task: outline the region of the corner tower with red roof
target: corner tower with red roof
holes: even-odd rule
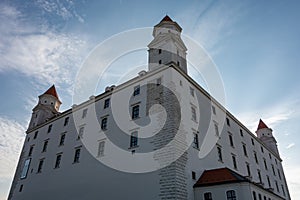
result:
[[[279,156],[279,150],[278,152],[277,142],[272,133],[272,129],[270,128],[260,119],[258,127],[256,131],[257,136],[266,146],[270,148],[271,151]]]
[[[46,92],[39,96],[39,100],[37,105],[34,107],[32,111],[33,111],[28,130],[29,130],[45,122],[58,114],[61,103],[57,94],[56,89],[54,85],[52,85]]]

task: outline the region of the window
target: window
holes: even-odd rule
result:
[[[236,194],[234,190],[230,190],[226,192],[227,200],[236,200],[237,198],[236,199]]]
[[[195,180],[196,180],[196,172],[192,171],[192,179]]]
[[[30,147],[29,151],[28,156],[31,156],[33,151],[34,145],[30,146]]]
[[[215,116],[216,114],[216,109],[213,105],[212,107],[212,111]]]
[[[82,118],[85,118],[87,114],[88,109],[87,108],[83,110],[82,114]]]
[[[105,99],[104,104],[104,109],[109,107],[110,103],[110,99],[108,98],[109,99]]]
[[[157,86],[161,85],[162,80],[160,79],[162,78],[158,78],[157,80],[156,78],[156,84]]]
[[[217,126],[216,122],[214,125],[215,129],[215,133],[218,137],[219,135],[218,124]]]
[[[256,192],[254,191],[252,192],[253,196],[253,200],[257,200]]]
[[[262,183],[262,179],[260,170],[257,170],[259,181],[259,183]]]
[[[257,154],[254,150],[254,155],[255,161],[258,165],[258,161]]]
[[[30,163],[31,159],[30,157],[29,159],[27,159],[25,160],[23,168],[21,174],[20,178],[23,179],[27,177],[27,175]]]
[[[158,49],[158,53],[161,54],[162,53],[162,49]]]
[[[64,122],[64,126],[67,126],[69,121],[69,117],[66,117]]]
[[[237,168],[236,156],[234,155],[232,155],[232,158],[233,166],[236,170]]]
[[[281,179],[281,174],[279,169],[277,169],[278,174],[280,181]]]
[[[138,132],[136,131],[132,133],[130,139],[130,146],[131,148],[139,146],[138,145]]]
[[[217,146],[218,162],[219,161],[223,162],[222,153],[222,148],[219,146]]]
[[[44,163],[44,159],[40,159],[38,166],[38,168],[37,173],[41,173],[42,172],[42,168]]]
[[[272,157],[270,153],[269,154],[269,158],[272,159]]]
[[[193,147],[199,149],[199,147],[198,134],[196,133],[192,133],[194,134]]]
[[[243,138],[244,134],[243,136],[243,131],[244,130],[240,129],[240,134]]]
[[[48,142],[50,141],[46,140],[45,139],[43,147],[42,152],[46,152],[47,150]]]
[[[272,163],[271,168],[272,166],[273,175],[276,176],[275,169],[274,170],[274,165]]]
[[[230,146],[233,147],[234,147],[233,139],[232,134],[229,133],[229,138]]]
[[[247,173],[249,178],[251,176],[251,172],[249,163],[246,163]]]
[[[190,95],[194,97],[194,90],[191,86],[190,89]]]
[[[180,62],[178,60],[177,62],[177,66],[180,66]]]
[[[76,148],[75,150],[74,159],[73,163],[79,163],[79,161],[81,150],[80,148]]]
[[[104,153],[105,141],[100,141],[98,147],[98,155],[96,156],[100,157],[104,156]]]
[[[275,181],[275,185],[276,185],[277,192],[281,192],[279,190],[278,183],[279,182]]]
[[[23,184],[21,184],[19,190],[19,192],[22,192],[23,188]]]
[[[159,60],[159,64],[163,63],[161,62],[163,61]]]
[[[81,127],[80,127],[77,139],[78,140],[83,137],[84,131],[84,126],[83,126]]]
[[[271,184],[269,176],[267,174],[267,179],[269,188],[271,188]]]
[[[242,144],[243,148],[244,155],[247,156],[248,156],[247,153],[247,151],[246,144]]]
[[[266,170],[268,170],[267,163],[266,164],[266,160],[267,159],[263,158],[264,162],[264,166]]]
[[[134,87],[134,91],[133,96],[136,96],[140,94],[140,86],[139,85]]]
[[[59,146],[60,146],[64,145],[65,137],[67,135],[63,134],[62,134],[60,138]]]
[[[251,142],[253,146],[255,145],[254,140],[255,139],[251,138]]]
[[[285,186],[281,185],[283,195],[286,196],[284,187]]]
[[[36,131],[34,135],[33,139],[36,139],[38,135],[38,131]]]
[[[275,163],[277,166],[277,159],[275,159]]]
[[[58,154],[56,158],[55,165],[54,169],[55,168],[59,168],[60,167],[61,157],[62,159],[62,154]]]
[[[136,119],[139,118],[139,105],[135,105],[137,106],[133,106],[132,109],[132,119]]]
[[[204,193],[204,200],[212,200],[212,193],[211,192],[208,192]]]
[[[261,152],[264,153],[264,150],[262,146],[261,147]]]
[[[196,109],[193,107],[191,107],[192,116],[192,120],[196,121],[197,119],[196,113]]]
[[[226,118],[226,122],[228,126],[230,126],[230,122],[229,118]]]
[[[102,119],[101,124],[101,129],[103,130],[107,130],[107,117],[106,117]]]
[[[48,129],[47,133],[50,133],[52,129],[52,125],[51,123],[48,127]]]
[[[262,200],[262,198],[261,194],[258,194],[259,200]]]

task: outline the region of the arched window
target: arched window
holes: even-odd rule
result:
[[[212,193],[211,192],[208,192],[204,193],[204,200],[212,200]]]
[[[236,200],[237,198],[236,199],[236,194],[234,190],[230,190],[226,192],[227,198],[227,200]]]

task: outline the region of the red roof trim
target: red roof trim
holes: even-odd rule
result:
[[[53,96],[57,98],[58,100],[59,98],[54,85],[52,85],[44,94],[52,95]]]
[[[265,128],[270,128],[260,119],[257,129],[258,130]]]

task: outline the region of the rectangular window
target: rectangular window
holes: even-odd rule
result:
[[[105,109],[109,107],[110,103],[110,99],[108,98],[109,99],[105,99],[104,103],[104,107],[103,108]]]
[[[244,130],[240,129],[240,134],[243,138],[244,134],[243,136],[243,131]]]
[[[83,138],[84,130],[84,126],[80,127],[77,139],[78,140],[82,138]]]
[[[106,117],[102,119],[101,124],[101,129],[103,130],[107,130],[107,121],[108,121],[107,117]]]
[[[262,179],[260,170],[257,170],[259,181],[259,183],[262,183]]]
[[[194,97],[194,90],[191,86],[190,89],[190,95]]]
[[[255,145],[254,140],[255,139],[251,138],[251,142],[253,146]]]
[[[140,85],[134,87],[134,91],[133,96],[136,96],[140,94]]]
[[[42,152],[46,152],[47,150],[49,140],[45,140],[43,146]]]
[[[284,187],[285,186],[281,185],[283,195],[286,196]]]
[[[218,137],[219,135],[218,124],[217,126],[216,122],[214,125],[215,129],[215,133]]]
[[[60,138],[59,146],[60,146],[64,145],[65,137],[67,135],[63,134],[62,134]]]
[[[48,127],[48,129],[47,133],[50,133],[52,129],[52,125],[51,123]]]
[[[264,162],[264,166],[266,170],[268,170],[267,163],[265,158],[263,158]]]
[[[243,146],[243,151],[245,156],[248,156],[247,151],[246,144],[242,144]]]
[[[36,139],[38,135],[38,131],[36,131],[34,135],[33,139]]]
[[[262,200],[262,198],[261,194],[258,194],[258,196],[259,200]]]
[[[212,106],[212,111],[215,116],[216,114],[216,110],[215,106]]]
[[[257,154],[254,150],[254,155],[255,161],[258,165],[258,161]]]
[[[96,156],[100,157],[104,156],[105,141],[100,141],[98,147],[98,155]]]
[[[23,168],[21,173],[21,177],[19,178],[23,179],[27,177],[28,170],[30,165],[31,159],[30,157],[29,159],[27,159],[25,160]]]
[[[253,200],[257,200],[256,192],[254,191],[252,192],[253,196]]]
[[[132,107],[132,119],[136,119],[139,118],[139,105],[136,105]]]
[[[226,122],[228,126],[230,126],[230,122],[229,118],[226,118]]]
[[[159,78],[157,79],[156,80],[156,84],[157,86],[161,85],[162,80],[163,79]],[[161,63],[160,62],[160,64],[161,64]]]
[[[87,108],[83,110],[82,114],[82,118],[85,118],[87,114],[88,109]]]
[[[275,185],[276,185],[277,192],[281,192],[279,190],[278,183],[279,182],[275,181]]]
[[[279,169],[277,169],[277,171],[280,181],[281,179],[281,174]]]
[[[276,177],[275,168],[274,170],[274,165],[272,163],[271,165],[274,177],[275,175]]]
[[[270,153],[269,154],[269,158],[272,159],[272,157]]]
[[[30,147],[29,151],[28,156],[31,156],[33,151],[34,145],[30,146]]]
[[[158,54],[161,54],[162,52],[162,50],[160,49],[158,49]]]
[[[233,166],[236,170],[237,168],[236,156],[234,155],[232,155],[232,158]]]
[[[217,147],[218,161],[223,162],[222,153],[222,148],[219,146],[217,146]]]
[[[208,192],[204,193],[204,200],[212,200],[212,193],[211,192]]]
[[[192,119],[194,121],[198,120],[197,119],[196,113],[196,109],[193,107],[191,107]]]
[[[21,184],[19,190],[19,192],[22,192],[23,188],[23,184]]]
[[[56,158],[55,165],[54,169],[55,168],[59,168],[60,166],[61,161],[62,157],[62,154],[58,154]]]
[[[261,152],[264,153],[264,150],[262,146],[261,147]]]
[[[271,188],[271,184],[269,176],[267,174],[267,180],[269,188]]]
[[[229,133],[229,138],[230,146],[233,147],[234,147],[233,138],[234,137],[230,134]]]
[[[249,163],[246,163],[247,175],[249,178],[251,175],[251,171]]]
[[[66,117],[64,122],[64,126],[67,126],[69,121],[69,117]]]
[[[80,148],[76,148],[75,151],[73,163],[79,163],[80,156],[81,150]]]
[[[130,139],[130,147],[132,148],[133,147],[137,147],[138,145],[138,132],[136,131],[132,133]]]
[[[40,159],[38,166],[38,168],[37,173],[41,173],[42,172],[42,168],[44,163],[44,159]]]
[[[199,145],[198,134],[196,133],[192,133],[194,134],[193,147],[199,149]]]
[[[236,199],[236,194],[234,190],[230,190],[226,192],[227,200],[236,200],[237,198]]]
[[[192,171],[192,179],[195,180],[196,180],[196,172]]]

